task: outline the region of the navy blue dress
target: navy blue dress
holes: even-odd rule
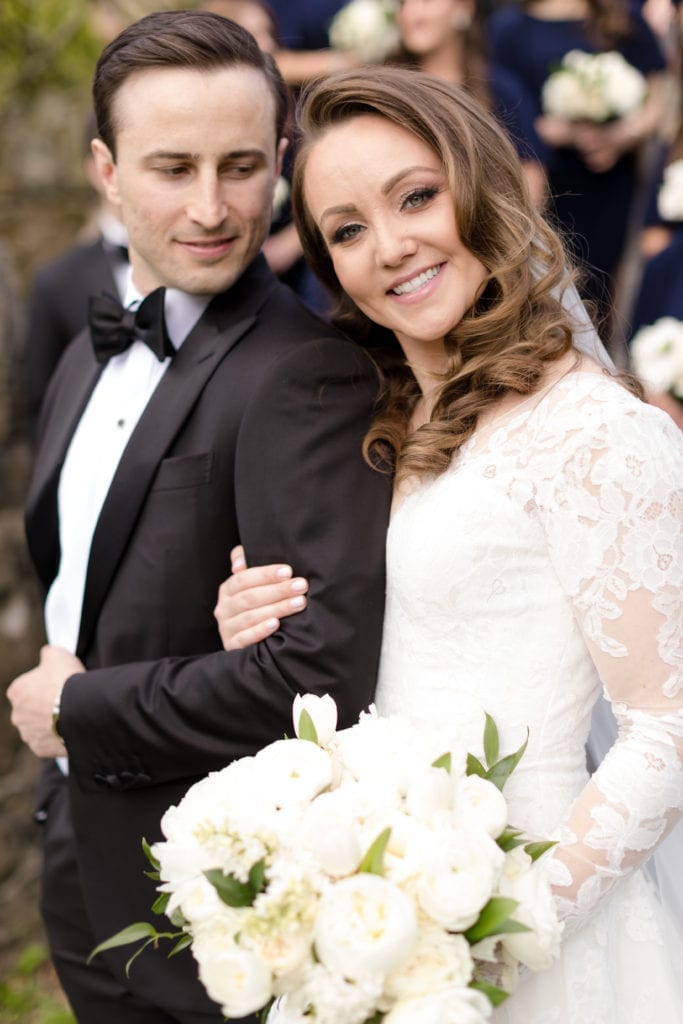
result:
[[[631,321],[631,337],[642,327],[652,324],[661,317],[670,316],[683,321],[683,230],[679,230],[668,247],[649,260],[645,266]]]
[[[277,19],[281,46],[293,50],[316,50],[328,47],[328,28],[335,14],[344,6],[347,0],[270,0],[270,6]]]
[[[583,162],[577,151],[570,147],[548,148],[547,169],[555,223],[559,227],[576,259],[590,271],[583,289],[585,296],[603,306],[611,290],[612,280],[622,254],[630,212],[637,186],[637,158],[634,152],[623,155],[611,170],[600,173],[591,171]],[[545,20],[516,9],[505,8],[494,12],[488,22],[490,57],[493,66],[507,68],[521,78],[531,95],[537,117],[541,112],[541,93],[544,82],[568,51],[577,49],[595,53],[599,48],[586,36],[582,20]],[[631,14],[633,33],[610,48],[619,51],[627,61],[645,75],[665,69],[665,61],[659,43],[640,13],[634,9]]]

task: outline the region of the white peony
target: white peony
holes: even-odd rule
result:
[[[291,804],[302,803],[310,800],[328,787],[332,780],[332,764],[328,753],[324,750],[311,742],[297,739],[278,740],[259,751],[255,758],[256,765],[261,773],[269,779],[271,796],[276,807],[286,807]]]
[[[268,1024],[350,1024],[363,1024],[373,1016],[382,995],[382,978],[369,976],[353,981],[347,980],[321,963],[316,963],[311,960],[290,981],[283,979],[282,990],[288,994],[276,1002],[268,1017]]]
[[[487,832],[494,839],[498,838],[505,829],[508,821],[508,809],[506,800],[501,791],[492,783],[476,775],[471,775],[459,781],[457,789],[457,802],[456,813],[459,821],[465,824],[476,824]]]
[[[192,946],[192,952],[199,965],[199,976],[210,997],[219,1004],[226,1016],[239,1018],[255,1012],[267,1004],[273,996],[271,974],[263,960],[250,950],[242,949],[227,940],[218,928],[205,927],[196,931]]]
[[[393,1001],[419,997],[449,987],[462,987],[468,985],[473,976],[473,963],[469,944],[463,936],[451,934],[429,921],[421,923],[417,945],[410,960],[397,971],[388,976],[385,983],[385,992]]]
[[[417,882],[417,895],[421,908],[436,922],[451,931],[462,931],[474,924],[495,888],[504,860],[504,854],[486,832],[474,833],[470,827],[461,831],[454,829],[449,833],[445,831],[436,834],[429,850],[424,851],[422,869]]]
[[[506,853],[504,869],[499,884],[499,894],[517,900],[519,904],[513,915],[514,919],[530,927],[531,931],[502,935],[502,942],[505,949],[516,959],[534,971],[544,970],[552,964],[559,954],[562,931],[549,882],[540,864],[534,863],[521,846]]]
[[[678,159],[667,165],[664,170],[663,181],[658,193],[657,204],[659,214],[664,221],[683,221],[683,159]]]
[[[301,839],[319,862],[323,870],[333,878],[341,877],[354,871],[358,866],[363,854],[358,833],[355,828],[352,807],[345,794],[338,790],[319,795],[307,808],[303,817]]]
[[[306,711],[310,717],[316,730],[319,745],[325,745],[331,741],[335,734],[337,723],[337,705],[330,695],[317,696],[309,693],[302,695],[297,693],[293,705],[293,719],[296,736],[300,737],[300,719],[302,711]]]
[[[644,100],[647,90],[646,80],[640,72],[626,61],[621,53],[614,51],[596,55],[599,60],[605,99],[611,115],[623,117],[640,107]]]
[[[452,786],[449,774],[442,768],[435,768],[430,765],[415,773],[408,786],[405,801],[406,810],[415,820],[427,822],[439,811],[447,810],[451,805],[452,799]]]
[[[418,929],[414,904],[402,891],[380,876],[367,873],[362,873],[342,880],[332,885],[321,897],[315,927],[315,949],[320,960],[331,970],[348,979],[354,980],[378,974],[386,974],[397,969],[408,960],[416,945]]]
[[[487,998],[481,993],[473,989],[453,987],[444,991],[438,992],[419,998],[407,999],[398,1003],[384,1018],[383,1024],[482,1024],[490,1018],[492,1007]]]

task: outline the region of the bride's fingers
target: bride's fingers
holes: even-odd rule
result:
[[[280,627],[280,620],[298,613],[306,607],[307,599],[302,593],[271,604],[263,606],[223,619],[220,614],[216,614],[219,631],[225,650],[239,649],[260,641],[273,634]]]
[[[260,566],[249,568],[244,568],[226,579],[219,587],[219,598],[225,597],[229,598],[261,587],[265,585],[273,585],[285,582],[285,586],[291,583],[293,574],[291,566],[284,564],[274,564],[266,566]]]
[[[233,574],[240,572],[246,568],[246,560],[243,545],[237,545],[230,551],[231,570]]]

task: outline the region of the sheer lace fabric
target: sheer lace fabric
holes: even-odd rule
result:
[[[427,721],[449,721],[475,754],[480,749],[484,710],[497,720],[505,753],[517,748],[529,730],[528,752],[506,788],[513,822],[534,836],[560,840],[547,866],[567,929],[561,965],[531,979],[494,1016],[502,1022],[681,1021],[683,1008],[667,959],[661,911],[649,882],[638,868],[683,812],[682,550],[683,460],[681,434],[663,414],[642,404],[607,376],[577,370],[471,438],[445,474],[412,487],[400,500],[389,529],[387,613],[377,703],[381,713],[406,713]],[[616,714],[619,738],[591,780],[586,773],[584,750],[592,708],[601,690]]]

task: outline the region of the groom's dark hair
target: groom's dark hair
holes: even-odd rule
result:
[[[186,10],[152,13],[128,27],[106,46],[99,58],[93,79],[93,98],[98,134],[115,159],[116,122],[113,110],[115,95],[126,79],[135,72],[163,68],[183,68],[202,71],[242,66],[251,67],[261,72],[265,77],[275,101],[275,127],[277,141],[283,136],[289,105],[288,90],[272,57],[261,51],[252,35],[230,19],[210,12]],[[226,105],[230,103],[230,96],[225,96]]]

